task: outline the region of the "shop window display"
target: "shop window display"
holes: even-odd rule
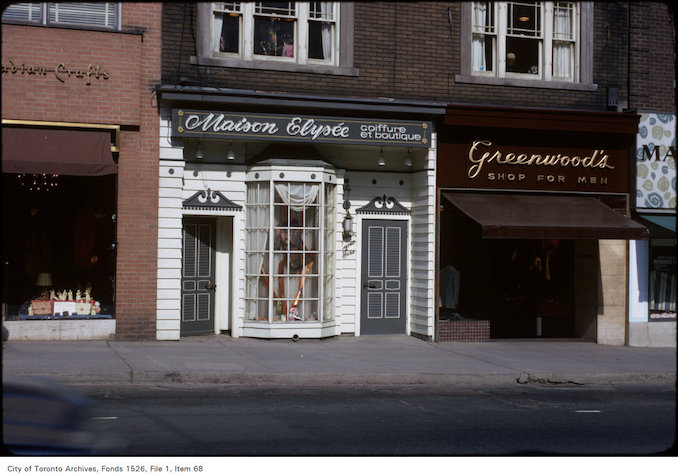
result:
[[[445,320],[490,320],[491,338],[531,338],[536,336],[566,338],[574,336],[574,241],[549,239],[482,239],[478,225],[461,214],[446,210],[445,218],[441,222],[441,258],[440,319]],[[540,335],[537,329],[537,318],[541,322]]]
[[[678,292],[676,282],[676,261],[675,240],[664,240],[673,245],[651,245],[650,249],[651,257],[649,277],[649,301],[650,319],[653,321],[671,320],[676,318],[676,296]]]
[[[329,225],[334,215],[334,185],[325,183],[256,182],[248,184],[246,211],[247,281],[246,300],[246,318],[251,321],[282,322],[325,322],[333,320],[332,301],[334,252],[333,247],[335,236]]]
[[[2,195],[3,309],[5,319],[92,318],[114,315],[115,255],[115,223],[116,175],[89,177],[6,174],[2,178]]]

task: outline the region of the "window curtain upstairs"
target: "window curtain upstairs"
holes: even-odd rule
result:
[[[571,58],[572,50],[570,42],[572,36],[571,17],[570,19],[571,10],[563,8],[555,8],[553,13],[554,15],[553,33],[554,37],[553,50],[553,76],[557,77],[568,78],[571,76]]]
[[[322,39],[323,59],[327,60],[331,59],[332,53],[332,24],[326,21],[322,22],[322,31],[321,29]],[[320,2],[321,12],[323,19],[327,19],[332,18],[332,14],[333,2]]]
[[[472,44],[472,66],[474,71],[486,71],[486,54],[485,50],[486,46],[485,35],[486,17],[488,5],[484,2],[473,2],[473,30],[477,32],[481,32],[484,34],[474,34]]]

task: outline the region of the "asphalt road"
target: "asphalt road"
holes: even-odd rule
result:
[[[625,455],[655,454],[672,448],[676,432],[676,392],[674,386],[546,386],[538,385],[482,388],[392,387],[299,388],[295,387],[231,387],[204,385],[176,385],[160,387],[93,387],[81,388],[97,402],[90,411],[102,447],[107,446],[111,455],[505,455],[604,455],[608,454]]]

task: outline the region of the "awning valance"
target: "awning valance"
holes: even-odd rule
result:
[[[113,159],[111,151],[111,135],[108,131],[72,130],[41,128],[2,127],[2,173],[44,173],[64,175],[89,176],[109,175],[117,173],[117,166]]]
[[[649,239],[648,230],[642,225],[616,212],[598,200],[591,197],[571,196],[557,196],[482,193],[460,193],[446,192],[442,195],[461,211],[482,227],[482,238],[524,239],[627,239],[642,240]]]

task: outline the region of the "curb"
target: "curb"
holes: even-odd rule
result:
[[[137,373],[131,372],[95,373],[33,373],[29,375],[57,378],[69,383],[80,384],[118,384],[127,385],[155,383],[193,383],[227,385],[260,385],[267,384],[289,386],[320,386],[395,385],[448,386],[491,386],[524,385],[577,386],[603,384],[676,384],[676,377],[674,373],[541,374],[515,373],[477,375],[479,374],[410,374],[374,373],[359,374],[347,373],[243,373],[205,372],[191,373],[156,371],[146,371]]]

